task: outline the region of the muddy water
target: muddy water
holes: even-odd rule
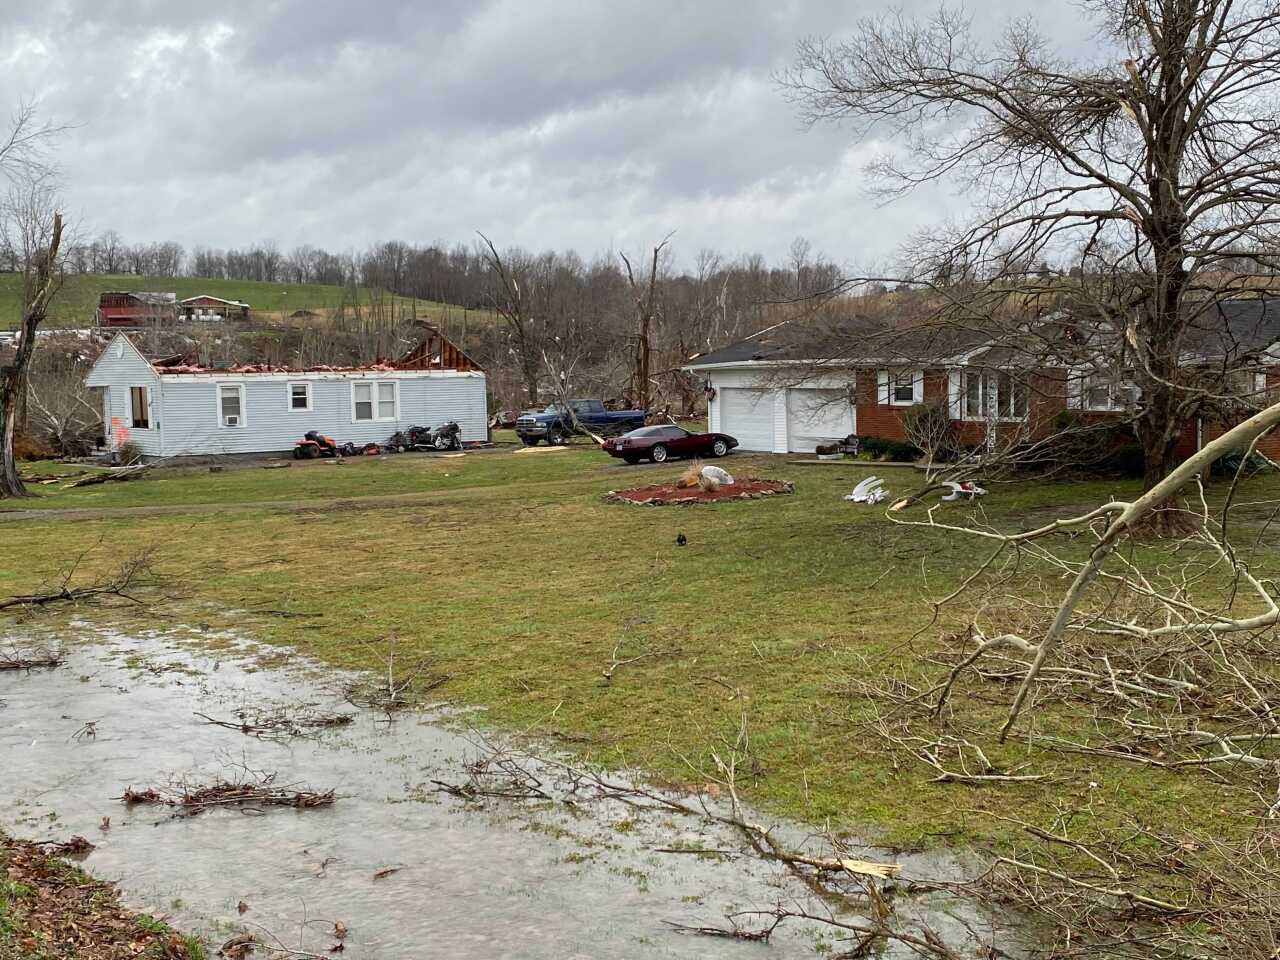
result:
[[[368,712],[317,739],[275,744],[206,724],[194,712],[230,720],[237,707],[311,703],[319,709],[353,710],[339,700],[337,678],[293,659],[289,667],[260,667],[253,659],[261,650],[244,643],[211,654],[205,637],[174,634],[122,637],[87,628],[57,670],[0,673],[0,824],[20,837],[60,839],[79,833],[97,844],[84,866],[97,876],[120,879],[126,902],[215,942],[246,926],[295,949],[326,953],[335,920],[348,927],[344,958],[382,958],[807,957],[838,946],[828,928],[783,926],[768,946],[675,933],[663,921],[720,925],[728,912],[810,902],[803,887],[781,869],[740,854],[714,858],[656,852],[654,848],[690,845],[740,852],[740,839],[723,829],[685,818],[602,809],[585,814],[552,807],[498,802],[481,809],[432,792],[431,780],[461,781],[461,764],[478,750],[457,718],[414,716],[389,725]],[[338,790],[338,803],[323,809],[216,810],[176,819],[162,809],[115,802],[125,787],[234,776],[237,768],[277,772],[277,783]],[[986,928],[988,922],[956,904],[923,904],[936,928],[960,936],[951,909]],[[898,858],[910,875],[955,872],[954,864]],[[85,722],[95,723],[94,736],[83,735]]]

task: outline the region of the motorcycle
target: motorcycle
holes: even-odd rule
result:
[[[412,426],[405,431],[399,431],[387,440],[386,449],[392,452],[406,452],[410,450],[461,450],[462,446],[460,426],[454,421],[449,421],[434,429]]]

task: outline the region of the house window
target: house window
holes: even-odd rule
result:
[[[243,386],[238,384],[231,384],[218,386],[218,401],[219,423],[221,427],[232,428],[239,428],[244,426],[244,407]]]
[[[150,407],[149,388],[144,386],[130,387],[130,402],[132,427],[138,429],[150,429]]]
[[[963,371],[960,398],[962,419],[971,421],[992,420],[1020,421],[1026,418],[1028,409],[1027,386],[1006,372],[978,371]]]
[[[891,401],[894,405],[903,404],[914,404],[915,393],[914,376],[910,371],[902,371],[892,374]]]
[[[896,406],[909,406],[923,402],[923,372],[919,370],[883,370],[879,372],[880,403]]]
[[[397,419],[398,395],[398,384],[394,381],[380,381],[376,382],[355,383],[352,387],[353,407],[353,421],[392,421]]]
[[[1130,382],[1109,380],[1094,376],[1085,378],[1080,386],[1084,409],[1097,412],[1114,412],[1126,410],[1136,405],[1141,393],[1136,386]]]
[[[289,410],[294,411],[312,411],[312,403],[311,384],[307,382],[289,383]]]

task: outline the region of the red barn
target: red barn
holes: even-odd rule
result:
[[[101,293],[97,310],[97,322],[100,327],[136,327],[159,323],[174,323],[177,317],[177,303],[176,292],[116,292]]]

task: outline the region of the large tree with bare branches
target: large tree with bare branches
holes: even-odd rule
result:
[[[1012,22],[994,42],[981,41],[963,11],[943,9],[924,21],[898,14],[866,21],[850,40],[804,42],[784,84],[809,120],[850,122],[860,134],[887,134],[902,147],[874,164],[875,183],[890,198],[931,181],[950,181],[977,203],[969,223],[941,227],[918,239],[893,278],[933,289],[937,320],[992,329],[1005,325],[1011,347],[1032,352],[1028,364],[1044,363],[1044,346],[1026,334],[1025,314],[1009,320],[1009,302],[1066,309],[1070,334],[1055,348],[1072,350],[1093,376],[1138,387],[1131,419],[1145,455],[1148,488],[1172,469],[1177,441],[1191,419],[1224,398],[1243,394],[1241,369],[1250,359],[1224,324],[1219,303],[1269,292],[1277,269],[1277,200],[1280,196],[1280,8],[1273,0],[1085,0],[1082,6],[1097,21],[1101,52],[1089,63],[1062,59],[1030,21]]]
[[[36,343],[36,333],[59,286],[62,274],[62,217],[56,210],[53,170],[44,150],[59,128],[39,123],[34,106],[22,105],[14,116],[6,140],[0,144],[0,171],[9,181],[9,192],[0,205],[0,225],[6,246],[14,252],[23,275],[22,309],[15,353],[10,361],[0,366],[0,498],[25,496],[27,492],[17,472],[14,448],[18,409],[27,388],[27,376]]]

